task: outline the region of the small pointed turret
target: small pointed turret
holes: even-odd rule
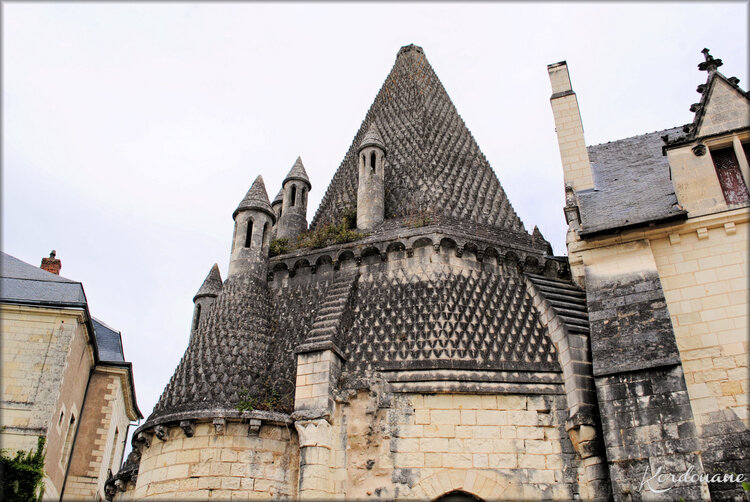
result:
[[[202,285],[197,292],[193,299],[194,305],[194,310],[192,327],[191,332],[191,342],[198,330],[201,317],[205,317],[208,311],[221,291],[223,286],[219,269],[218,264],[214,264]]]
[[[384,164],[386,152],[384,143],[374,122],[369,126],[359,147],[358,154],[358,167],[357,220],[357,229],[362,230],[370,230],[382,222],[384,218]]]
[[[283,203],[283,188],[281,188],[271,204],[272,209],[276,217],[275,223],[272,229],[272,240],[277,238],[278,225],[281,216]]]
[[[276,229],[276,238],[286,238],[290,240],[296,239],[299,234],[307,230],[307,222],[306,218],[307,208],[307,194],[311,188],[311,184],[300,157],[298,157],[283,182],[282,189],[282,204],[279,208],[279,222]]]
[[[268,248],[270,241],[270,231],[275,221],[275,215],[269,202],[262,176],[258,176],[233,214],[235,222],[235,228],[229,268],[228,277],[245,272],[252,272],[265,277],[268,257]]]

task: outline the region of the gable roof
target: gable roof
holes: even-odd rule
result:
[[[749,126],[750,122],[750,98],[738,85],[739,80],[735,78],[728,79],[717,70],[710,73],[699,103],[693,106],[697,109],[691,129],[691,138],[701,137]]]
[[[685,211],[679,207],[670,175],[669,161],[662,153],[662,136],[677,134],[682,130],[681,126],[587,147],[596,189],[577,192],[582,227],[581,236],[684,215]]]
[[[523,225],[513,209],[495,174],[463,121],[420,47],[409,45],[400,49],[395,63],[364,119],[326,192],[311,224],[312,229],[338,221],[344,209],[356,207],[358,180],[357,155],[370,127],[375,124],[387,151],[385,174],[385,219],[398,218],[425,211],[459,220],[523,232]]]

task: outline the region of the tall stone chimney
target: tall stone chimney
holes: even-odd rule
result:
[[[54,274],[59,275],[61,268],[61,260],[56,259],[56,251],[52,250],[48,258],[42,258],[40,268],[46,271]]]
[[[582,123],[576,94],[572,89],[567,63],[564,61],[547,66],[552,88],[551,102],[564,173],[564,181],[566,186],[572,186],[575,192],[595,188],[593,175],[585,143]]]

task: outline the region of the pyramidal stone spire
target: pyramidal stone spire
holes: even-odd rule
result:
[[[458,112],[420,47],[410,44],[400,49],[394,65],[373,102],[332,180],[312,221],[311,230],[340,221],[344,211],[357,207],[359,146],[370,139],[369,132],[375,127],[387,156],[384,181],[384,220],[406,218],[416,211],[428,211],[438,218],[526,233],[491,167]]]
[[[205,296],[216,297],[222,291],[222,281],[218,264],[214,264],[203,283],[195,295],[193,301]]]
[[[289,180],[298,180],[303,182],[307,184],[309,189],[312,186],[301,159],[302,158],[298,156],[294,164],[289,172],[285,178],[283,183]]]
[[[241,211],[251,209],[257,209],[266,212],[274,218],[276,218],[272,210],[262,176],[259,175],[255,180],[245,196],[233,213],[233,219]]]

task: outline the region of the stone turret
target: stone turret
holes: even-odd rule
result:
[[[272,239],[277,238],[278,225],[281,216],[283,203],[283,186],[271,203],[271,206],[276,218],[276,220],[272,230]]]
[[[306,217],[307,207],[308,193],[311,188],[311,184],[308,177],[300,157],[298,157],[290,171],[285,178],[282,185],[283,201],[279,210],[279,221],[276,231],[276,238],[285,238],[293,240],[301,233],[307,230],[307,221]]]
[[[385,146],[375,124],[371,123],[358,150],[358,174],[357,211],[357,229],[362,230],[370,230],[382,222],[384,218],[384,178]]]
[[[194,305],[194,312],[190,340],[192,341],[199,328],[201,318],[206,316],[208,311],[215,301],[223,286],[219,269],[218,264],[214,264],[202,285],[197,292],[193,299]]]
[[[270,204],[262,176],[258,176],[245,196],[233,214],[235,225],[228,277],[249,272],[262,277],[266,276],[271,229],[275,221],[275,216]]]

